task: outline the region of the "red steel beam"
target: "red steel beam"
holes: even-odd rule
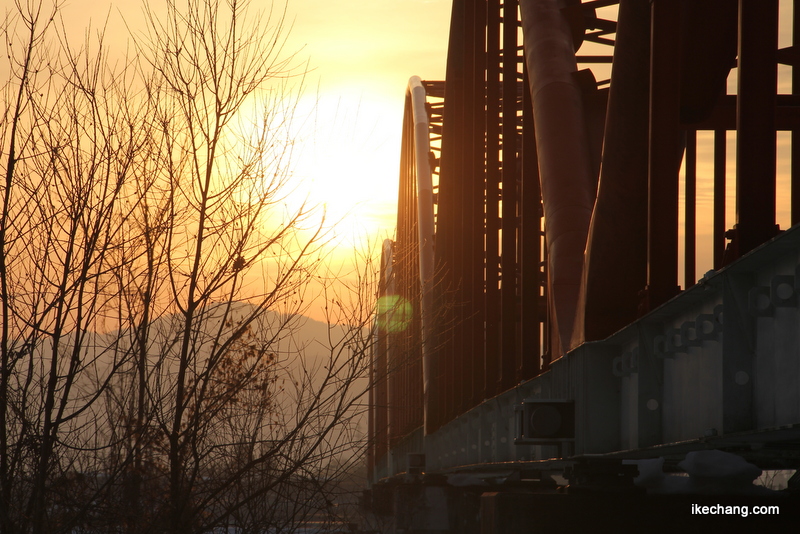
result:
[[[502,392],[514,385],[516,376],[515,370],[517,345],[516,331],[517,325],[517,235],[518,228],[517,211],[518,200],[517,131],[517,74],[518,70],[517,57],[517,0],[505,0],[503,4],[503,43],[502,62],[503,68],[502,103],[502,194],[501,281],[501,373],[499,387]]]
[[[468,201],[469,225],[464,227],[464,232],[470,234],[469,246],[466,259],[468,266],[468,289],[464,299],[469,303],[464,318],[468,343],[465,365],[467,369],[461,406],[463,412],[482,402],[484,393],[485,331],[484,317],[485,309],[485,274],[484,270],[485,256],[485,184],[486,180],[485,157],[485,142],[486,120],[485,114],[486,30],[487,16],[485,0],[472,0],[470,7],[471,15],[467,20],[472,46],[470,53],[469,72],[471,87],[468,103],[468,115],[471,120],[470,129],[469,149],[465,152],[469,178]]]
[[[604,338],[636,319],[639,305],[639,294],[646,283],[648,136],[649,119],[650,3],[637,0],[621,0],[618,14],[618,26],[609,93],[599,185],[587,247],[584,287],[585,309],[583,330],[575,333],[584,335],[583,340],[595,340]],[[625,250],[625,261],[619,261],[620,252]]]
[[[713,187],[714,191],[713,220],[713,263],[714,269],[720,269],[723,265],[725,246],[726,223],[725,219],[726,201],[726,174],[727,134],[726,130],[714,130],[714,162]]]
[[[523,98],[522,155],[521,161],[522,171],[520,207],[519,211],[521,219],[520,230],[520,283],[521,307],[520,322],[522,326],[520,340],[520,361],[518,365],[517,380],[530,379],[541,372],[541,345],[540,326],[542,319],[540,311],[541,295],[541,250],[541,196],[539,184],[538,159],[536,151],[535,128],[527,74],[525,72]]]
[[[696,282],[696,229],[697,171],[697,146],[696,131],[690,129],[686,134],[685,175],[684,243],[684,271],[685,289],[693,286]]]
[[[486,274],[485,280],[486,286],[485,315],[486,321],[484,398],[490,398],[500,392],[498,380],[501,375],[500,320],[500,293],[499,286],[500,266],[499,239],[500,225],[499,210],[500,188],[500,123],[501,117],[500,74],[501,70],[500,55],[500,43],[501,13],[500,0],[487,0],[486,124],[486,250],[485,254]]]
[[[681,33],[680,0],[654,0],[651,5],[650,120],[649,134],[647,283],[643,311],[652,309],[676,295],[680,290],[677,284],[678,250],[678,178],[682,148],[680,129],[680,46],[675,44]]]
[[[791,224],[794,225],[800,222],[800,128],[793,128],[791,137]],[[795,50],[800,46],[800,0],[794,0],[793,5],[792,36],[792,43]],[[800,63],[794,62],[791,67],[792,95],[796,96],[800,95]]]
[[[778,0],[739,0],[739,36],[737,126],[737,220],[735,236],[737,257],[743,254],[776,235],[775,215],[776,203],[776,135],[775,112],[777,96]]]

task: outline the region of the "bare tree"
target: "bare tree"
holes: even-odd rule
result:
[[[137,117],[128,114],[129,108],[117,105],[125,99],[125,72],[107,69],[102,46],[70,48],[54,28],[57,7],[46,7],[40,2],[16,2],[16,11],[7,17],[2,30],[10,61],[4,96],[2,144],[4,182],[0,212],[0,454],[0,526],[3,532],[52,532],[65,529],[88,509],[88,501],[68,515],[58,503],[71,496],[75,474],[97,469],[97,429],[105,425],[104,411],[97,411],[97,401],[121,362],[100,331],[114,299],[113,272],[120,267],[113,260],[113,251],[122,238],[125,216],[122,204],[125,183],[138,150]]]
[[[359,420],[366,380],[372,295],[369,274],[329,297],[330,322],[310,342],[299,340],[310,284],[330,284],[323,278],[325,227],[312,225],[305,206],[290,212],[283,202],[291,144],[287,126],[295,107],[286,85],[301,78],[292,68],[294,58],[283,53],[284,14],[258,15],[241,1],[169,0],[165,7],[146,5],[147,31],[134,36],[136,56],[111,69],[102,44],[73,47],[56,24],[59,6],[18,2],[2,28],[11,61],[4,97],[2,132],[3,184],[0,226],[0,528],[4,532],[206,532],[226,525],[253,532],[271,528],[289,532],[304,521],[333,516],[338,482],[360,452]]]

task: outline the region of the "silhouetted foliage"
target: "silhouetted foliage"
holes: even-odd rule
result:
[[[370,288],[368,272],[352,289],[348,306],[338,294],[330,308],[344,315],[331,319],[312,346],[302,340],[310,283],[322,281],[325,228],[312,226],[305,206],[292,213],[282,202],[292,144],[287,131],[296,105],[286,83],[301,76],[282,49],[284,21],[280,13],[264,18],[241,1],[190,0],[145,6],[147,29],[134,35],[134,57],[109,62],[101,31],[98,41],[72,47],[59,19],[60,5],[17,0],[1,27],[9,61],[0,126],[2,183],[0,198],[0,531],[4,533],[99,532],[206,532],[231,525],[243,532],[290,531],[306,520],[335,517],[335,493],[362,445],[357,423],[366,382]]]

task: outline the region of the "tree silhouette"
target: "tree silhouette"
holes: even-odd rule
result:
[[[311,345],[299,339],[310,283],[324,283],[325,228],[311,225],[306,206],[290,211],[283,202],[292,144],[287,131],[296,103],[286,83],[302,77],[283,50],[283,13],[262,17],[242,1],[169,0],[164,7],[145,3],[146,31],[134,35],[135,55],[122,62],[109,61],[101,33],[97,43],[71,47],[58,18],[60,6],[18,1],[2,27],[10,63],[4,90],[1,151],[4,180],[0,210],[0,526],[1,532],[205,532],[232,525],[246,532],[274,528],[290,531],[309,518],[330,517],[337,484],[362,447],[357,425],[366,384],[372,293],[370,267],[355,285],[331,297],[329,324]]]

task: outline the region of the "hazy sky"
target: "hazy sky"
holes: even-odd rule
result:
[[[337,233],[344,243],[361,243],[366,238],[374,240],[388,236],[394,225],[402,114],[405,87],[412,74],[427,79],[443,79],[444,73],[451,1],[447,0],[381,0],[370,2],[347,0],[289,0],[287,4],[265,0],[252,0],[251,9],[272,12],[273,19],[278,19],[285,6],[287,38],[284,55],[294,54],[299,73],[307,68],[294,135],[296,139],[293,166],[296,188],[292,198],[298,203],[306,199],[312,204],[324,204],[330,221],[338,220]],[[89,23],[96,29],[108,19],[107,42],[124,53],[128,33],[125,24],[134,32],[142,28],[142,1],[67,0],[62,13],[68,30],[80,39]],[[159,6],[164,0],[152,0],[152,5]]]
[[[346,0],[290,0],[286,6],[287,40],[284,54],[294,54],[299,71],[307,67],[294,135],[296,140],[292,169],[295,187],[291,200],[298,205],[304,201],[325,207],[329,221],[342,220],[335,229],[343,252],[350,254],[353,246],[391,236],[394,227],[402,114],[405,86],[410,76],[418,75],[425,79],[444,79],[451,0],[376,0],[369,2]],[[125,19],[133,31],[142,24],[141,1],[113,2],[106,0],[67,0],[63,13],[65,23],[79,37],[91,19],[97,27],[108,17],[112,44],[124,50],[127,31],[121,21]],[[698,199],[701,216],[710,210],[710,174],[706,161],[699,163]],[[698,272],[702,273],[710,261],[710,230],[702,219],[698,226],[701,248],[698,252]],[[789,42],[790,0],[781,0],[782,47]],[[280,15],[285,5],[264,0],[252,0],[252,7]],[[788,227],[788,195],[779,195],[778,217],[782,227]],[[780,157],[779,190],[785,190],[787,157]],[[701,134],[698,152],[708,157],[711,140]],[[729,138],[729,173],[734,171],[735,145],[732,134]],[[779,137],[779,154],[784,156],[789,138],[782,133]],[[735,203],[731,195],[728,204],[728,227],[732,226]],[[781,88],[787,92],[788,69],[781,68]],[[731,91],[735,91],[735,75],[730,78]],[[164,0],[152,0],[154,6],[162,5]]]
[[[333,275],[346,283],[354,277],[356,250],[370,244],[377,251],[382,238],[391,237],[395,226],[403,104],[407,82],[413,74],[429,80],[444,79],[451,0],[378,0],[369,2],[346,0],[278,0],[251,0],[249,9],[269,14],[274,22],[284,15],[286,38],[284,56],[293,58],[296,76],[289,81],[293,96],[299,98],[291,133],[294,140],[290,172],[292,191],[285,202],[290,213],[304,205],[319,206],[317,220],[325,213],[327,222],[333,226],[329,259]],[[104,42],[110,57],[121,60],[132,51],[131,33],[141,36],[147,32],[142,0],[64,0],[57,24],[62,25],[73,49],[81,48],[87,40],[95,51],[97,31],[105,28]],[[317,319],[324,319],[323,303],[308,310],[308,314]],[[162,10],[166,0],[149,0],[154,12]],[[13,12],[13,2],[0,3],[0,13]],[[8,65],[0,61],[0,79],[6,79]],[[58,0],[43,0],[45,6]],[[179,7],[186,0],[175,0]]]
[[[287,49],[299,49],[298,58],[308,58],[309,72],[302,111],[315,117],[314,127],[306,130],[301,137],[302,152],[297,160],[296,172],[304,178],[313,180],[311,202],[326,202],[330,216],[335,220],[351,213],[340,226],[343,233],[357,239],[364,229],[374,236],[377,223],[384,232],[391,232],[394,227],[403,103],[406,85],[412,74],[427,79],[444,79],[451,2],[447,0],[381,0],[369,2],[346,0],[294,0],[289,2],[289,18],[294,21]]]

